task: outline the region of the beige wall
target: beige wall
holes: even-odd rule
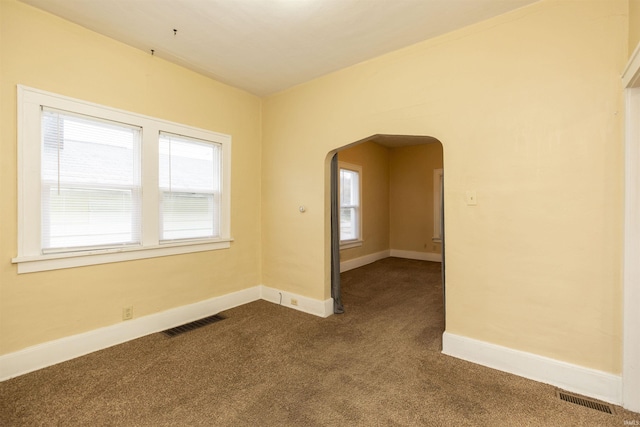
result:
[[[630,56],[634,51],[637,46],[640,42],[640,0],[629,0],[629,25],[628,23],[629,32],[628,55]]]
[[[263,100],[216,82],[12,0],[0,1],[0,241],[0,354],[119,322],[123,305],[133,305],[137,317],[260,284],[319,299],[329,298],[329,251],[328,160],[335,149],[375,134],[426,135],[438,138],[444,145],[445,195],[447,225],[447,328],[449,332],[613,373],[621,372],[621,279],[623,154],[621,73],[636,36],[627,33],[629,10],[636,25],[636,6],[624,0],[549,0],[345,69]],[[232,207],[232,248],[227,250],[20,275],[10,260],[17,252],[16,87],[18,83],[44,90],[225,133],[233,136]],[[465,205],[466,190],[477,191],[478,206]]]
[[[362,167],[362,232],[363,245],[359,247],[341,250],[340,254],[341,262],[389,249],[389,160],[388,149],[376,143],[369,141],[340,151],[338,155],[339,161],[355,164]]]
[[[579,1],[547,0],[487,21],[345,69],[264,100],[262,167],[263,284],[320,299],[329,297],[328,154],[339,147],[375,134],[429,135],[443,142],[447,231],[447,331],[456,334],[613,373],[621,370],[621,278],[623,158],[621,73],[626,61],[628,4],[625,0]],[[476,190],[478,206],[466,206],[465,191]],[[303,200],[309,213],[300,216],[295,208]]]
[[[261,99],[242,91],[229,87],[13,0],[1,0],[0,5],[0,106],[1,150],[0,164],[0,354],[6,354],[35,344],[121,322],[123,306],[133,305],[135,318],[260,284],[260,174],[261,162],[260,129]],[[17,83],[68,96],[228,134],[233,137],[231,229],[234,240],[230,249],[225,250],[20,275],[10,260],[17,255],[17,198],[16,89]]]
[[[390,150],[390,249],[418,252],[441,253],[441,244],[433,241],[434,223],[433,177],[435,169],[442,169],[443,164],[442,145],[434,141],[433,143],[394,148]]]

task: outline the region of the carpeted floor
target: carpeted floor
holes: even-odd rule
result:
[[[440,264],[390,258],[342,274],[345,314],[322,319],[260,300],[222,313],[227,319],[173,338],[155,334],[0,383],[0,426],[85,426],[89,425],[170,426],[515,426],[623,426],[625,421],[640,424],[640,415],[617,407],[615,416],[559,400],[553,387],[442,355],[440,351],[443,322]]]

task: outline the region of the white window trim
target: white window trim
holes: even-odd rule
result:
[[[338,174],[340,173],[340,169],[345,169],[357,172],[358,174],[359,195],[358,216],[358,236],[356,239],[344,240],[340,240],[340,249],[348,249],[362,246],[364,242],[362,235],[362,220],[363,198],[362,187],[363,181],[362,170],[362,166],[345,162],[338,161]],[[339,185],[339,195],[342,188]],[[340,194],[338,199],[340,201]]]
[[[434,169],[433,174],[433,195],[434,217],[434,231],[432,241],[438,243],[442,243],[442,225],[441,218],[442,190],[441,182],[443,178],[443,169]]]
[[[637,263],[640,256],[640,223],[639,219],[640,209],[640,180],[640,43],[635,49],[628,63],[622,78],[626,98],[625,117],[626,134],[625,139],[625,225],[623,279],[623,353],[622,376],[622,401],[623,407],[636,412],[640,411],[640,366],[637,361],[640,360],[640,311],[637,306],[640,301],[640,268]]]
[[[172,255],[228,248],[233,240],[230,235],[231,136],[163,120],[18,85],[17,135],[18,139],[18,256],[11,261],[18,265],[18,273],[24,273]],[[49,254],[43,255],[41,247],[41,182],[40,178],[41,148],[41,109],[42,105],[54,108],[125,123],[142,127],[142,183],[143,193],[141,246]],[[222,179],[219,238],[163,243],[159,242],[158,137],[160,131],[168,132],[222,144]]]
[[[349,240],[341,242],[340,244],[340,248],[341,250],[345,249],[349,249],[353,248],[360,247],[363,245],[364,241],[359,239],[352,239],[354,240]]]

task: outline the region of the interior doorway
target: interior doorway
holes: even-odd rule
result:
[[[440,141],[430,136],[374,135],[329,153],[335,163],[334,170],[336,185],[331,187],[332,198],[338,206],[336,211],[339,218],[333,222],[333,226],[342,228],[342,237],[332,243],[333,258],[331,280],[339,280],[339,273],[348,271],[388,257],[438,262],[444,262],[444,223],[443,147]],[[332,295],[335,299],[336,287],[332,284]],[[443,294],[444,299],[444,275],[442,274]],[[346,188],[341,195],[340,187]],[[341,289],[338,283],[337,292]]]

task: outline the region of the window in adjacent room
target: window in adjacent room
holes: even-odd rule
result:
[[[230,168],[231,140],[229,136],[20,86],[18,90],[18,256],[13,259],[21,273],[226,248],[230,247]]]
[[[361,233],[361,176],[362,170],[360,166],[339,162],[339,178],[340,221],[340,242],[343,249],[349,247],[358,246],[362,244]]]

